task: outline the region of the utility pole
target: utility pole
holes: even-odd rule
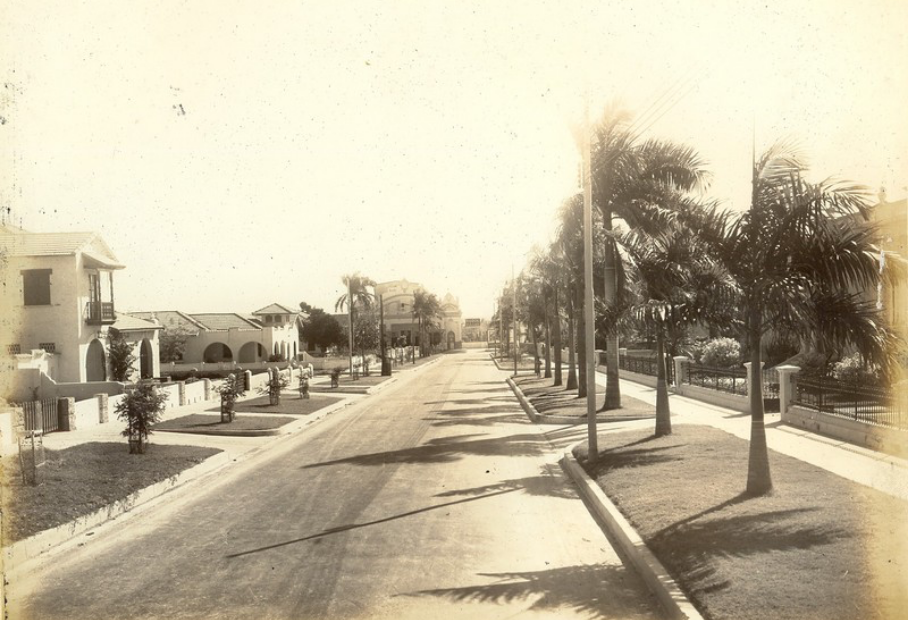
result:
[[[583,141],[583,208],[584,222],[583,229],[584,251],[584,315],[587,388],[587,403],[589,464],[597,463],[598,451],[596,409],[595,340],[595,314],[593,290],[592,206],[591,193],[591,151],[589,117],[589,98],[587,93],[584,112]]]
[[[387,357],[387,346],[385,336],[385,326],[383,316],[383,295],[379,295],[380,317],[380,338],[381,360],[381,376],[392,376],[391,364],[390,361]]]
[[[513,299],[512,319],[514,338],[514,376],[517,377],[518,368],[519,340],[518,335],[517,312],[517,283],[514,277],[513,264],[512,266],[512,289]]]
[[[354,340],[353,331],[353,307],[352,284],[352,276],[348,276],[347,289],[348,287],[348,306],[349,328],[349,370],[351,381],[354,377],[353,366]]]

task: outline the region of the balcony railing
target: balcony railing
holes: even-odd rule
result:
[[[114,323],[116,319],[113,302],[102,302],[92,301],[87,303],[85,314],[87,324],[92,325],[105,325]]]

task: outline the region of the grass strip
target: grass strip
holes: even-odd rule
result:
[[[60,450],[45,450],[45,463],[40,469],[40,485],[32,486],[23,484],[16,455],[5,456],[0,462],[3,489],[2,504],[3,509],[2,534],[4,544],[19,541],[40,532],[66,523],[117,501],[125,499],[137,491],[172,477],[200,463],[222,450],[193,446],[151,444],[144,455],[129,454],[126,440],[120,443],[106,442],[86,443]]]
[[[768,497],[744,496],[749,443],[722,431],[702,426],[676,425],[673,435],[655,439],[651,429],[600,435],[600,461],[590,474],[624,514],[704,616],[715,620],[782,619],[856,619],[901,617],[908,605],[905,526],[908,522],[908,504],[788,456],[770,453],[774,490]],[[581,446],[575,452],[581,464],[588,465],[586,449]]]
[[[161,422],[155,425],[154,430],[158,431],[193,430],[225,430],[238,431],[267,430],[274,429],[295,421],[292,417],[264,415],[247,415],[237,414],[234,420],[228,423],[221,422],[220,415],[200,414],[191,414]]]

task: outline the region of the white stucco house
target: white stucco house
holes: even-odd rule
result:
[[[185,342],[181,358],[176,360],[166,360],[187,364],[237,363],[242,364],[263,362],[278,358],[285,360],[295,359],[299,352],[299,340],[298,323],[301,319],[300,312],[283,305],[274,303],[245,316],[235,313],[188,313],[174,310],[131,312],[133,317],[153,322],[164,329],[164,339],[176,335]]]
[[[137,358],[136,369],[139,377],[152,377],[158,375],[158,325],[117,312],[115,302],[115,273],[125,268],[98,234],[89,232],[61,233],[34,233],[3,225],[0,229],[0,282],[3,292],[0,302],[0,315],[3,353],[16,359],[18,363],[6,365],[25,368],[39,368],[57,383],[104,382],[110,377],[107,356],[111,329],[118,329],[132,345]]]

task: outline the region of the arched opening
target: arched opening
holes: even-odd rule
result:
[[[265,360],[266,356],[266,350],[262,344],[258,342],[251,341],[244,344],[239,351],[239,362],[242,363],[259,362]]]
[[[285,342],[281,342],[280,345],[280,353],[281,357],[284,361],[288,359],[288,354],[287,343]]]
[[[203,362],[208,363],[214,363],[233,360],[233,355],[231,349],[223,343],[218,342],[208,345],[203,354]]]
[[[450,350],[455,347],[455,335],[453,331],[449,331],[447,335],[447,349]]]
[[[89,345],[87,350],[85,363],[86,373],[86,381],[90,382],[97,381],[105,381],[107,377],[106,364],[106,354],[103,344],[97,339],[93,339]]]
[[[153,347],[148,339],[143,339],[141,343],[140,352],[140,379],[149,379],[153,377],[154,369]]]
[[[294,360],[298,359],[298,346],[297,342],[294,342],[292,346],[293,346],[293,358]]]

